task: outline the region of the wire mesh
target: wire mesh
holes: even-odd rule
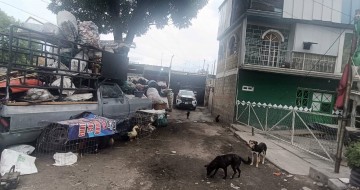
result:
[[[143,112],[136,112],[134,119],[136,124],[139,128],[138,134],[138,138],[143,138],[150,135],[156,128],[155,129],[154,123],[157,118],[157,116],[155,115]]]
[[[81,154],[88,154],[97,153],[102,139],[106,137],[100,137],[88,138],[73,140],[68,140],[68,127],[56,123],[52,123],[45,127],[40,135],[37,140],[36,145],[36,153],[41,154],[52,154],[57,152],[60,153],[72,152]]]
[[[251,103],[242,104],[238,104],[237,111],[237,120],[238,122],[254,128],[261,133],[263,133],[271,137],[290,143],[295,146],[325,159],[329,160],[333,160],[336,152],[336,143],[337,133],[338,115],[323,114],[314,112],[300,110],[298,107],[285,108],[282,106],[273,106]]]

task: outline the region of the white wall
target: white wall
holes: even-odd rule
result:
[[[233,0],[225,0],[219,9],[220,14],[219,21],[218,35],[222,34],[230,25],[232,9],[232,4]]]
[[[283,15],[284,18],[288,18],[306,20],[312,20],[327,21],[337,23],[341,23],[342,17],[341,11],[342,11],[343,0],[284,0]]]
[[[338,29],[334,28],[319,26],[315,25],[303,24],[297,23],[295,27],[295,31],[293,51],[300,52],[312,53],[317,54],[322,54],[326,53],[329,48],[331,48],[326,55],[338,56],[339,50],[339,44],[340,40],[339,35],[342,33],[342,29]],[[303,42],[310,42],[319,43],[312,45],[310,50],[303,50]],[[333,45],[334,41],[336,43]],[[335,39],[339,38],[338,40]]]

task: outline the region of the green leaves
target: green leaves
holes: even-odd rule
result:
[[[62,10],[66,10],[72,12],[80,21],[93,21],[99,28],[99,32],[104,34],[114,32],[115,39],[125,41],[128,43],[132,42],[135,35],[139,36],[146,33],[150,26],[154,25],[158,28],[162,28],[171,22],[178,28],[183,28],[191,25],[191,20],[196,17],[199,10],[207,4],[208,0],[51,0],[51,4],[47,7],[53,12],[56,13]]]
[[[11,24],[13,24],[17,23],[15,19],[14,18],[7,15],[6,14],[5,12],[1,11],[1,8],[0,10],[0,32],[2,32],[6,31]]]
[[[349,146],[345,154],[348,160],[348,164],[350,168],[360,167],[360,142],[356,142],[358,143],[354,143]]]

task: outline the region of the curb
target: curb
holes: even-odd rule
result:
[[[335,190],[343,190],[348,188],[348,186],[338,179],[345,176],[344,175],[332,173],[323,169],[312,167],[310,167],[308,174],[309,177],[315,181],[320,182],[324,184],[327,184],[330,189]],[[247,131],[241,130],[241,129],[232,124],[230,126],[230,130],[233,132],[235,137],[241,140],[246,141],[236,132],[249,132]],[[270,162],[277,167],[283,170],[285,170],[283,168],[267,159]],[[347,178],[350,176],[346,176]]]

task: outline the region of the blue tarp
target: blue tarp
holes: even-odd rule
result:
[[[87,113],[82,116],[82,118],[75,119],[57,122],[58,123],[64,126],[68,126],[68,138],[69,140],[73,140],[87,138],[112,135],[116,133],[116,121],[114,120],[99,116],[91,113]]]

